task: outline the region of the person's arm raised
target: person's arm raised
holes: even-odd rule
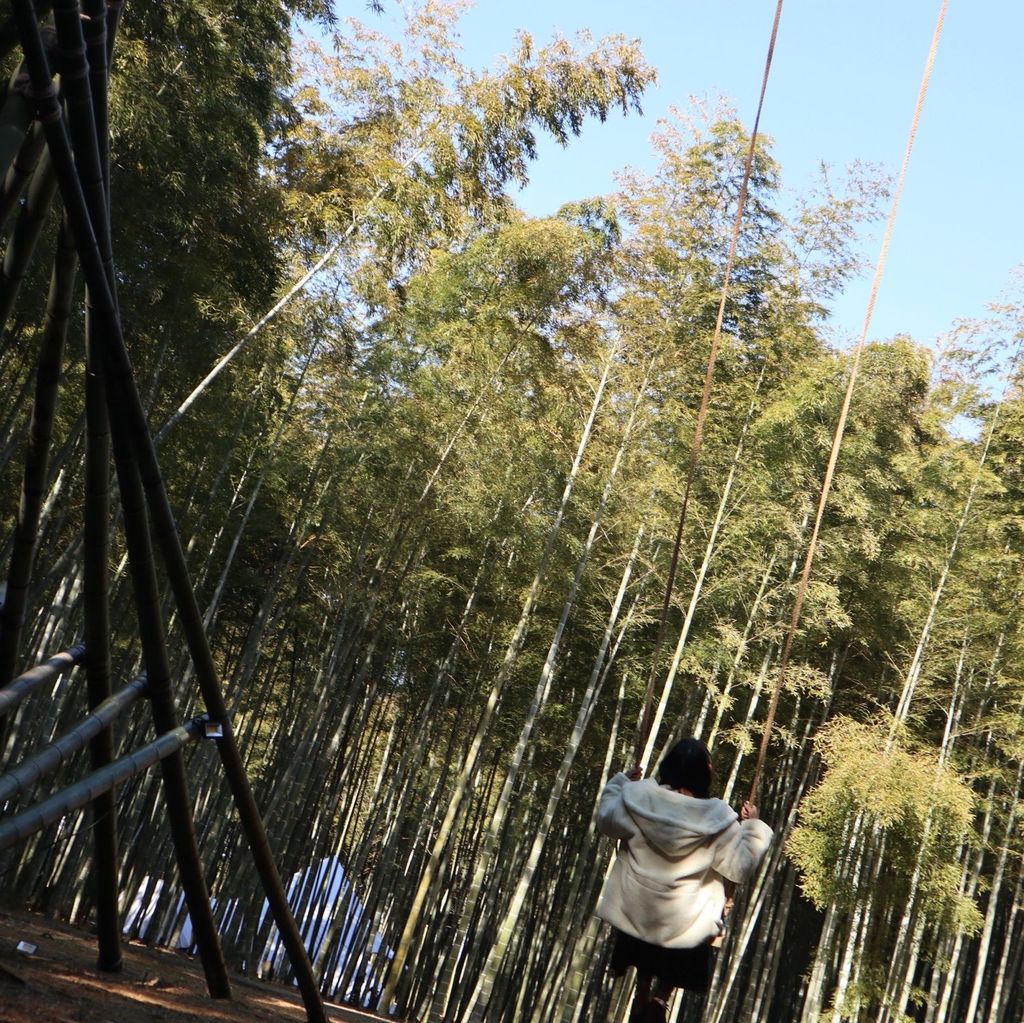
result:
[[[625,807],[622,796],[624,786],[630,782],[629,776],[623,772],[619,772],[608,781],[603,791],[598,805],[597,818],[598,829],[603,834],[616,839],[628,839],[634,836],[636,832],[631,819]]]

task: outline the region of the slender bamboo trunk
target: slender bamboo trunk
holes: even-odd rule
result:
[[[732,707],[731,693],[736,675],[747,653],[751,634],[767,590],[777,559],[777,550],[769,559],[761,578],[758,589],[747,616],[742,637],[730,666],[730,670],[717,700],[715,718],[708,735],[707,742],[708,748],[713,751],[725,712]]]
[[[907,721],[915,690],[918,683],[940,603],[956,557],[963,532],[969,521],[978,487],[1002,408],[1002,398],[995,406],[973,478],[944,561],[938,582],[934,588],[931,601],[905,681],[890,731],[889,741],[890,745],[894,740],[897,729]]]
[[[969,848],[965,846],[963,893],[969,898],[974,898],[982,876],[982,868],[985,852],[989,842],[994,816],[993,809],[996,780],[993,776],[983,805],[984,810],[982,823],[979,834],[979,841],[972,858]],[[934,1018],[934,1023],[948,1023],[950,1011],[956,1004],[964,978],[963,962],[965,938],[963,931],[957,931],[950,957],[951,966],[943,980],[939,1002]]]
[[[479,755],[504,687],[526,638],[526,634],[561,528],[573,489],[588,446],[612,366],[610,357],[605,366],[564,487],[562,498],[514,632],[508,646],[501,666],[493,683],[468,754],[456,782],[445,818],[440,829],[407,916],[405,926],[393,959],[380,1003],[385,1011],[389,1011],[399,980],[402,975],[427,897],[438,869]]]
[[[1006,923],[1002,949],[996,960],[998,964],[984,1023],[1001,1023],[1012,1018],[1009,1013],[1009,1001],[1014,985],[1014,979],[1020,977],[1021,937],[1017,924],[1021,915],[1022,896],[1024,896],[1024,871],[1018,867],[1017,879],[1013,894],[1010,900],[1010,910]]]
[[[561,640],[618,474],[624,455],[630,444],[637,415],[646,391],[646,376],[640,388],[614,459],[588,534],[578,558],[573,578],[544,661],[536,689],[508,767],[505,780],[482,851],[479,856],[469,898],[471,912],[479,896],[484,877],[491,870],[496,842],[503,829],[521,764],[538,718],[546,703],[554,676]],[[480,1020],[489,1002],[497,968],[504,956],[521,912],[526,886],[531,878],[566,777],[575,756],[575,747],[557,776],[562,782],[552,792],[549,803],[550,813],[531,854],[533,865],[527,868],[503,922],[498,926],[496,943],[487,954],[465,1019]],[[621,585],[615,611],[616,617],[641,539],[639,533]],[[584,719],[574,743],[577,747],[593,704],[592,697],[581,706],[580,715]],[[591,673],[592,686],[601,672],[599,663]],[[605,649],[615,624],[611,622],[605,633]]]
[[[980,1019],[982,993],[988,965],[988,953],[991,945],[997,910],[1008,856],[1010,835],[1013,827],[1013,818],[1010,817],[1003,840],[1000,846],[992,877],[985,917],[980,936],[975,964],[973,981],[964,1018],[971,1020]],[[1016,807],[1019,801],[1022,783],[1024,779],[1024,760],[1018,766],[1011,802],[1011,807]]]
[[[45,325],[36,376],[36,391],[25,461],[21,503],[13,537],[13,545],[3,601],[0,605],[0,685],[5,685],[16,675],[19,649],[24,623],[27,597],[37,549],[39,522],[43,500],[63,356],[74,290],[76,258],[67,225],[61,228],[48,299]]]
[[[525,864],[508,908],[497,928],[497,939],[488,954],[474,995],[471,999],[468,1019],[481,1019],[487,1008],[497,973],[518,926],[528,890],[531,884],[581,741],[599,695],[598,683],[605,676],[601,669],[635,563],[643,533],[642,528],[638,533],[623,575],[591,674],[566,751],[555,777],[541,823],[537,829]],[[595,520],[585,551],[593,541],[598,520]],[[558,636],[549,651],[549,663]],[[582,573],[578,569],[576,583]],[[562,626],[567,615],[563,611]]]
[[[917,964],[917,955],[925,922],[923,918],[915,921],[917,910],[916,904],[923,863],[923,856],[932,827],[932,817],[930,813],[926,819],[920,853],[916,859],[907,897],[897,932],[885,991],[878,1018],[880,1023],[887,1022],[891,1009],[897,1020],[903,1017]],[[968,646],[966,637],[962,642],[953,681],[953,689],[936,770],[936,784],[945,764],[951,754],[959,704],[958,698]]]
[[[641,764],[651,765],[651,761],[685,647],[688,639],[709,567],[716,551],[718,536],[725,519],[733,486],[741,465],[746,436],[757,406],[759,392],[764,373],[763,369],[744,420],[708,538],[673,654],[651,725],[647,736],[643,736],[644,744],[640,760]]]
[[[594,956],[600,922],[596,915],[590,913],[585,932],[577,938],[575,952],[569,974],[565,1001],[562,1006],[561,1023],[580,1023],[587,1000],[582,996],[584,991],[589,989],[589,974],[605,965],[604,957]],[[608,777],[619,753],[619,734],[625,690],[624,681],[620,686],[615,715],[606,748],[601,778]],[[604,881],[610,872],[613,861],[613,849],[607,839],[601,838],[596,841],[600,851],[593,861],[588,891],[592,891],[599,877]],[[594,802],[590,828],[595,831],[596,812],[601,790],[599,786]],[[589,905],[589,897],[584,904]]]

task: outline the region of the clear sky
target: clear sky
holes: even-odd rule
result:
[[[983,315],[987,303],[1006,295],[1012,270],[1024,260],[1024,217],[1018,195],[1022,149],[1024,4],[1007,0],[951,0],[871,333],[874,338],[905,332],[929,344],[958,318]],[[646,95],[643,117],[614,115],[605,125],[593,121],[564,151],[555,143],[544,144],[520,203],[530,214],[548,214],[563,202],[613,190],[615,171],[626,165],[653,168],[649,136],[670,105],[685,106],[690,95],[725,95],[748,127],[754,115],[775,4],[774,0],[518,0],[481,0],[460,22],[466,64],[486,68],[512,49],[517,28],[530,32],[538,43],[588,27],[596,37],[616,32],[640,39],[646,58],[659,70],[659,84]],[[773,138],[786,186],[795,190],[810,182],[820,160],[841,168],[857,158],[882,164],[894,174],[899,166],[940,0],[786,0],[761,129]],[[860,329],[869,283],[866,275],[835,306],[836,340],[852,338]],[[398,23],[393,9],[375,17],[360,0],[338,0],[338,15],[353,14],[382,28]],[[881,237],[880,224],[866,241],[865,254],[874,263]]]

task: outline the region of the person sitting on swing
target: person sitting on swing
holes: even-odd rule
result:
[[[725,882],[743,883],[753,875],[772,841],[774,831],[758,818],[758,807],[746,801],[739,816],[722,800],[710,796],[713,767],[707,745],[693,737],[676,743],[658,766],[658,779],[642,779],[640,767],[614,775],[604,788],[598,810],[598,827],[603,834],[622,842],[595,912],[616,930],[611,969],[619,977],[632,965],[637,971],[636,996],[630,1018],[631,1023],[665,1023],[668,998],[674,987],[705,995],[710,983],[712,965],[711,944],[724,930]]]

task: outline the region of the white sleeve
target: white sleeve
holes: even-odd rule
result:
[[[620,772],[611,778],[606,785],[601,795],[597,813],[598,828],[601,833],[614,839],[629,839],[635,835],[636,831],[626,810],[622,796],[623,787],[630,782],[625,773]]]
[[[734,882],[741,883],[749,879],[757,869],[771,843],[774,834],[771,828],[758,818],[741,822],[736,821],[718,836],[715,843],[713,868],[725,878]]]

